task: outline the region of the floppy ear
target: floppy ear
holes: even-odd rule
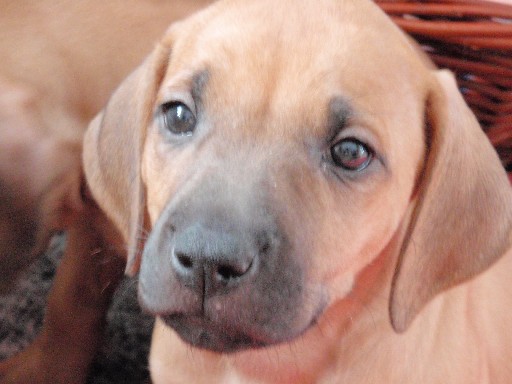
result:
[[[166,69],[170,52],[164,45],[159,45],[140,67],[127,78],[114,93],[103,112],[92,121],[85,135],[83,159],[87,184],[95,200],[119,230],[127,245],[128,249],[126,273],[135,274],[139,268],[146,212],[143,186],[140,173],[142,148],[145,140],[147,127],[153,115],[153,107],[158,89]]]
[[[390,313],[392,325],[397,332],[405,331],[417,314],[429,300],[442,291],[471,278],[486,269],[503,254],[510,245],[512,220],[512,191],[506,174],[495,151],[459,92],[453,77],[448,71],[437,71],[433,89],[430,93],[427,108],[428,129],[427,136],[427,157],[419,188],[416,206],[402,246],[392,286],[390,302]]]

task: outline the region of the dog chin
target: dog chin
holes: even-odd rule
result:
[[[240,351],[246,349],[261,348],[271,344],[267,342],[261,341],[256,338],[238,330],[228,329],[214,323],[200,316],[177,314],[179,315],[166,315],[161,317],[165,324],[175,330],[182,340],[195,347],[221,353],[230,353]]]
[[[271,346],[289,341],[298,337],[317,322],[315,320],[305,329],[295,335],[287,335],[283,338],[272,338],[261,336],[235,329],[224,327],[200,316],[194,315],[173,314],[160,316],[164,323],[175,331],[183,341],[195,347],[219,353],[231,353],[238,352],[249,349],[257,349]]]

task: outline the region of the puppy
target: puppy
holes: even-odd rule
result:
[[[84,139],[82,197],[87,203],[86,215],[70,229],[70,244],[52,294],[42,339],[4,369],[5,382],[79,382],[83,378],[119,266],[94,262],[126,254],[127,273],[139,273],[141,306],[157,316],[150,362],[153,382],[158,383],[509,383],[512,378],[510,323],[512,254],[506,254],[511,242],[512,196],[508,181],[495,152],[460,95],[451,74],[433,69],[391,21],[370,1],[308,0],[257,1],[225,0],[172,27],[142,65],[117,90],[102,113],[91,122]]]
[[[158,317],[150,353],[153,383],[509,383],[512,379],[512,337],[508,331],[512,323],[511,253],[505,254],[511,242],[512,193],[498,157],[462,98],[450,73],[435,70],[372,1],[307,0],[257,1],[225,0],[171,28],[148,59],[118,89],[101,115],[91,123],[84,140],[84,169],[90,192],[128,245],[127,272],[140,273],[139,294],[141,306]]]

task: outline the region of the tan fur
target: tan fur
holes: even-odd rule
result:
[[[320,302],[326,301],[317,323],[289,342],[222,355],[190,346],[160,318],[155,326],[151,356],[152,379],[156,383],[204,382],[241,383],[508,383],[512,376],[507,360],[512,354],[512,342],[506,329],[512,323],[510,286],[511,254],[502,257],[511,241],[512,195],[506,176],[495,153],[459,93],[451,74],[436,71],[376,7],[365,1],[327,1],[259,2],[223,1],[170,30],[148,60],[112,98],[103,115],[90,126],[85,142],[85,166],[92,193],[130,245],[130,265],[138,266],[145,231],[153,231],[150,242],[163,219],[173,226],[171,210],[180,210],[179,202],[195,204],[194,195],[207,202],[209,192],[220,199],[228,195],[234,212],[250,209],[242,196],[249,195],[255,201],[268,198],[279,207],[278,219],[294,245],[292,257],[304,260],[306,297],[294,325],[312,316]],[[368,139],[385,158],[369,176],[339,184],[329,178],[328,170],[310,158],[315,139],[324,137],[328,99],[339,92],[357,109],[350,132]],[[205,119],[188,144],[173,145],[163,136],[157,115],[158,106],[176,98],[191,104],[192,75],[203,70],[208,74],[198,113]],[[163,279],[158,292],[144,290],[144,281],[159,278],[146,273],[168,268],[162,263],[141,271],[141,305],[158,294],[156,315],[166,315],[166,300],[189,293]],[[108,151],[100,147],[103,140],[118,136],[127,131],[134,162],[110,172],[107,168]],[[117,197],[119,188],[128,182],[133,184],[128,201]],[[232,303],[243,320],[244,299]],[[146,247],[142,265],[155,255]],[[219,304],[219,313],[230,313]],[[126,142],[115,149],[124,152]]]

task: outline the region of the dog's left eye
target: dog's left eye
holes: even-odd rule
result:
[[[347,138],[339,141],[331,147],[331,157],[336,165],[348,171],[363,171],[371,162],[373,157],[373,153],[367,145],[354,138]]]
[[[171,102],[163,105],[161,108],[165,128],[175,135],[188,136],[192,135],[196,125],[196,119],[192,111],[184,104],[180,102]]]

